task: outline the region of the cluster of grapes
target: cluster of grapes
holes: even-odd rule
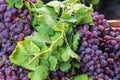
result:
[[[46,80],[66,80],[67,78],[71,78],[71,74],[70,70],[63,72],[60,70],[58,70],[54,72],[50,72],[49,78]]]
[[[23,40],[24,38],[25,37],[29,35],[33,32],[31,28],[29,23],[31,18],[30,14],[29,14],[27,9],[24,7],[21,9],[13,8],[9,8],[11,7],[7,6],[6,0],[0,0],[0,80],[28,80],[27,75],[28,71],[22,68],[16,66],[12,64],[9,60],[9,56],[13,51],[15,48],[17,42]]]
[[[92,80],[120,80],[120,30],[114,30],[111,28],[109,26],[106,20],[105,20],[103,15],[100,15],[96,12],[92,14],[93,20],[95,24],[95,26],[91,26],[87,25],[78,26],[77,31],[80,35],[80,37],[78,53],[81,58],[80,67],[81,65],[81,67],[78,72],[81,73],[86,73],[94,79]]]

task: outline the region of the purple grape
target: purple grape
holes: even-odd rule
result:
[[[0,12],[1,12],[5,11],[6,7],[6,5],[0,5]]]
[[[103,53],[102,52],[101,50],[96,50],[96,55],[99,56]]]
[[[81,49],[78,54],[80,55],[81,59],[80,66],[81,64],[80,70],[82,71],[78,72],[81,74],[84,73],[84,74],[86,73],[94,79],[92,80],[119,80],[120,78],[118,74],[120,73],[120,67],[119,69],[120,63],[120,58],[119,60],[120,54],[120,39],[119,34],[120,36],[120,30],[113,30],[113,29],[109,27],[109,25],[103,15],[100,15],[96,12],[92,14],[93,20],[95,24],[95,25],[91,27],[90,25],[79,25],[77,30],[78,32],[82,32],[82,35],[80,36],[79,45],[78,47],[81,48]]]
[[[81,44],[85,47],[88,47],[88,45],[87,41],[85,41]]]
[[[32,30],[29,21],[30,23],[31,18],[32,18],[25,7],[21,8],[23,9],[11,8],[7,5],[6,0],[0,0],[0,14],[1,12],[0,17],[0,80],[29,80],[27,76],[27,75],[29,71],[25,69],[21,68],[17,66],[15,66],[11,63],[9,59],[9,55],[12,53],[15,48],[17,42],[23,40],[24,40],[25,37],[32,34]],[[23,15],[25,18],[20,17],[20,15]],[[26,21],[27,23],[23,22]],[[24,26],[27,25],[29,26]],[[2,74],[1,72],[2,70]]]
[[[109,64],[113,64],[114,63],[114,59],[110,58],[108,58],[107,61]]]

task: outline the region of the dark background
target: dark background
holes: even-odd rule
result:
[[[100,14],[104,14],[106,19],[120,19],[120,0],[100,0],[100,3],[96,6],[98,7],[94,9],[97,9],[94,11],[98,11]],[[44,3],[47,3],[48,2],[53,0],[43,0]],[[60,0],[58,1],[62,1],[64,0]]]
[[[100,1],[98,12],[104,14],[106,19],[120,19],[120,0],[101,0],[101,3]]]

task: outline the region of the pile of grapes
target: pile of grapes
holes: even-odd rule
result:
[[[81,74],[86,73],[90,76],[91,76],[93,80],[120,80],[120,30],[115,30],[109,27],[109,25],[106,20],[105,20],[103,15],[100,15],[96,12],[92,14],[92,17],[95,24],[94,26],[86,25],[88,24],[82,25],[78,25],[76,30],[80,35],[79,45],[78,48],[77,52],[78,54],[81,58],[80,65],[80,69],[76,69],[77,73],[77,74]],[[31,17],[26,8],[24,7],[21,9],[14,8],[10,8],[7,4],[6,0],[0,0],[0,80],[29,80],[27,76],[27,75],[29,71],[17,66],[13,65],[9,60],[9,56],[13,51],[18,41],[24,40],[25,37],[32,34],[33,33],[33,29],[32,31],[30,24]],[[64,80],[67,78],[71,78],[71,71],[62,72],[59,70],[55,72],[51,72],[49,78],[46,80]],[[33,1],[35,0],[31,0]]]
[[[30,22],[29,24],[31,18],[30,14],[29,14],[27,9],[24,7],[21,9],[11,8],[6,4],[6,0],[0,0],[0,80],[28,80],[27,76],[28,70],[26,70],[22,68],[16,66],[12,64],[11,63],[8,58],[9,56],[13,51],[15,47],[17,42],[23,40],[24,38],[25,37],[29,35],[33,32],[30,26]]]
[[[83,25],[79,25],[77,29],[77,32],[79,32],[80,36],[79,46],[78,53],[81,58],[80,65],[81,66],[78,72],[81,73],[86,73],[94,79],[92,80],[120,80],[120,30],[114,30],[111,28],[109,26],[106,20],[105,20],[103,15],[100,15],[96,12],[92,14],[93,20],[95,24],[95,26]]]

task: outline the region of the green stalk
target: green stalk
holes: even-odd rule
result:
[[[31,59],[33,60],[30,60],[28,64],[30,64],[37,58],[43,54],[48,52],[52,50],[53,46],[62,38],[63,38],[64,34],[64,30],[62,30],[61,36],[54,41],[51,45],[50,48],[36,55],[34,55],[36,56]]]

